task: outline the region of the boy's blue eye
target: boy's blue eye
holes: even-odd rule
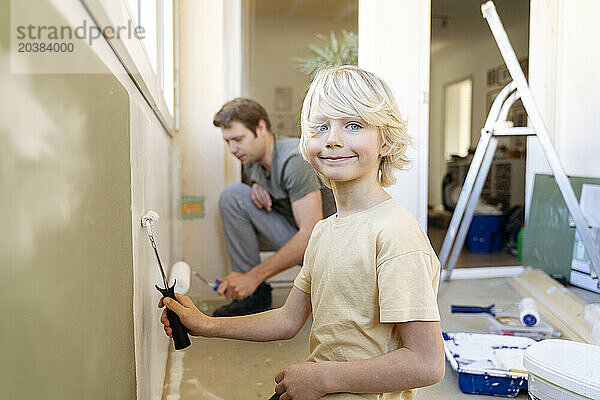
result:
[[[357,130],[362,128],[362,126],[360,124],[356,123],[351,123],[347,125],[347,128],[351,130]]]
[[[327,130],[328,129],[326,125],[321,125],[316,128],[317,133],[318,132],[323,132]]]

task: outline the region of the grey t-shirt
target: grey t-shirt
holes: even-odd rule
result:
[[[250,183],[258,183],[268,191],[272,198],[272,209],[285,217],[293,226],[297,226],[292,213],[291,203],[316,190],[321,189],[323,214],[325,218],[335,213],[336,209],[332,191],[323,185],[311,165],[304,160],[299,152],[299,139],[274,135],[274,148],[271,168],[269,172],[258,163],[252,163],[244,166],[243,171],[246,181]]]

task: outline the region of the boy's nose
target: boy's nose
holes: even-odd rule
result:
[[[344,147],[343,140],[341,133],[337,128],[333,127],[332,127],[329,132],[328,137],[327,135],[326,146],[327,148]]]

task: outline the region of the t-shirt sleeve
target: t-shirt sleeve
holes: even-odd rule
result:
[[[321,189],[321,183],[313,168],[299,155],[293,155],[286,163],[282,175],[282,185],[287,192],[291,203],[302,198],[309,193]]]
[[[413,321],[440,321],[436,295],[439,276],[439,263],[435,263],[436,258],[425,251],[415,250],[402,254],[383,258],[378,262],[377,274],[379,293],[380,323],[391,323]]]
[[[305,263],[296,277],[294,281],[294,285],[301,291],[310,295],[311,291],[311,284],[309,267]]]
[[[303,257],[303,264],[301,269],[294,281],[294,286],[295,286],[302,291],[310,295],[311,291],[312,270],[315,260],[315,246],[318,246],[318,240],[319,232],[325,220],[320,220],[314,227]]]

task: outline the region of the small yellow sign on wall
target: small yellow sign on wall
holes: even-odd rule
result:
[[[205,214],[204,201],[204,197],[181,197],[181,215],[183,219],[199,219],[204,218]]]

